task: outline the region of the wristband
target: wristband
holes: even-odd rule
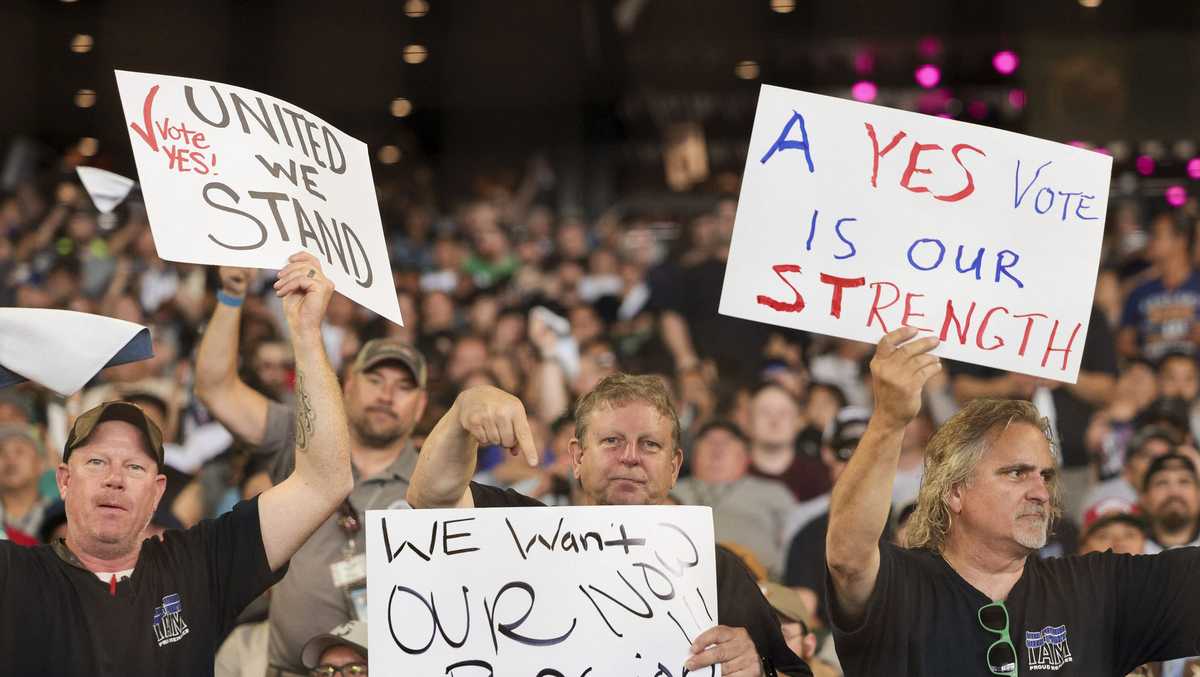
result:
[[[218,302],[224,305],[235,308],[242,306],[244,299],[243,297],[238,297],[227,294],[222,290],[217,290],[216,297]]]

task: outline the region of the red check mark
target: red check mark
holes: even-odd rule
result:
[[[158,145],[153,131],[152,116],[152,110],[153,102],[160,85],[155,85],[150,89],[144,102],[143,111],[145,129],[139,127],[137,123],[130,123],[130,127],[148,144],[152,151],[158,152]]]

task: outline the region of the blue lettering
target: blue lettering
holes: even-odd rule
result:
[[[980,247],[974,260],[969,267],[963,268],[961,262],[964,249],[964,245],[959,245],[956,257],[955,266],[959,273],[966,273],[973,270],[976,280],[981,280],[981,271],[982,259],[985,251],[984,247]]]
[[[915,268],[919,270],[926,271],[932,270],[938,267],[941,263],[945,254],[945,246],[941,241],[935,238],[925,238],[914,241],[908,250],[907,255],[908,262]],[[925,243],[935,243],[939,250],[936,261],[931,266],[923,267],[915,261],[913,257],[914,251],[918,246]]]
[[[1019,190],[1020,162],[1018,159],[1016,170],[1014,177],[1014,209],[1019,207],[1028,191],[1036,182],[1041,171],[1052,163],[1052,161],[1048,161],[1039,167],[1036,171],[1034,176],[1023,190]]]
[[[815,234],[819,210],[814,209],[810,225],[810,229],[806,243],[806,251],[812,251],[812,244]]]
[[[842,260],[853,257],[856,253],[856,249],[853,243],[845,237],[841,230],[841,225],[846,222],[857,221],[857,218],[851,217],[846,217],[838,220],[835,224],[835,233],[839,239],[849,247],[849,252],[841,255],[834,255],[834,259]]]
[[[1083,194],[1080,192],[1071,192],[1057,191],[1058,195],[1064,197],[1064,199],[1061,221],[1065,221],[1066,220],[1070,202],[1072,196],[1079,196]]]
[[[1082,213],[1083,210],[1090,208],[1089,201],[1095,198],[1095,195],[1081,194],[1075,212],[1076,217],[1082,220],[1098,220],[1099,217],[1093,216],[1084,216]]]
[[[1055,199],[1055,195],[1053,190],[1047,187],[1040,190],[1035,197],[1034,209],[1040,214],[1046,214],[1053,205]],[[1040,197],[1044,194],[1048,194],[1050,198],[1050,201],[1044,209],[1040,207],[1041,203]]]
[[[996,265],[995,282],[999,283],[1002,274],[1007,277],[1017,284],[1018,288],[1024,288],[1023,282],[1013,275],[1008,269],[1016,265],[1019,260],[1019,255],[1007,249],[997,253],[996,258]],[[1012,259],[1005,263],[1006,255]]]
[[[777,151],[795,149],[804,151],[809,171],[813,173],[815,169],[803,116],[798,111],[793,111],[793,116],[787,123],[777,139],[759,161],[764,165]],[[792,129],[798,122],[801,136],[801,141],[791,140],[787,138]]]

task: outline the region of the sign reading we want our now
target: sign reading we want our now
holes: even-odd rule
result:
[[[1111,158],[1095,152],[1000,130],[771,86],[761,87],[720,305],[722,314],[872,343],[903,324],[941,339],[935,355],[1072,383],[1076,381],[1092,306],[1111,171]]]
[[[402,324],[366,146],[316,116],[285,101],[239,87],[190,78],[116,71],[118,86],[156,248],[163,259],[181,262],[277,269],[283,267],[288,256],[304,248],[314,254],[340,293],[394,322]]]

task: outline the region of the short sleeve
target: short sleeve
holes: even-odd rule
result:
[[[1127,299],[1122,311],[1120,325],[1122,328],[1129,327],[1139,329],[1141,322],[1141,314],[1139,308],[1144,293],[1141,287],[1133,290]]]
[[[880,562],[875,584],[867,603],[863,617],[856,626],[847,624],[842,616],[831,576],[826,569],[825,583],[829,617],[839,655],[855,654],[876,655],[881,650],[880,641],[883,629],[887,627],[889,614],[894,613],[896,605],[891,598],[896,588],[895,580],[903,575],[898,571],[903,565],[897,547],[885,541],[879,544]]]
[[[232,510],[215,519],[205,520],[188,530],[181,532],[168,532],[162,546],[170,551],[175,544],[171,542],[177,537],[193,566],[204,561],[214,617],[221,625],[222,636],[232,629],[240,612],[252,601],[270,587],[283,578],[287,570],[286,565],[273,573],[270,568],[264,546],[259,515],[258,497],[238,503]]]
[[[266,465],[270,470],[273,483],[277,484],[287,478],[294,468],[295,438],[295,427],[294,414],[291,408],[277,402],[269,401],[263,439],[257,450],[256,455],[274,460]]]
[[[1110,560],[1112,565],[1103,569],[1113,587],[1119,590],[1115,641],[1120,665],[1132,668],[1145,663],[1200,655],[1200,564],[1200,547],[1176,548],[1157,555],[1098,555],[1101,561]]]
[[[469,486],[475,508],[508,507],[545,507],[545,504],[511,489],[502,489],[488,485],[475,482],[471,482]]]

